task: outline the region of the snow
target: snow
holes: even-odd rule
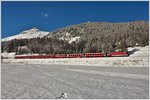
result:
[[[129,56],[132,57],[149,57],[149,46],[144,46],[146,47],[129,47],[128,50],[129,52],[133,52],[134,53]]]
[[[1,98],[4,99],[59,99],[62,93],[67,93],[67,95],[65,99],[148,99],[149,97],[149,83],[148,78],[149,74],[148,67],[140,67],[136,68],[128,67],[127,68],[121,67],[110,68],[106,67],[90,66],[73,66],[54,65],[22,64],[18,64],[2,63],[1,74],[2,75],[1,80]]]
[[[1,56],[8,59],[10,58],[13,59],[15,58],[15,52],[10,53],[6,52],[2,53],[1,52]],[[40,55],[38,54],[23,54],[21,55],[16,55],[19,56],[27,56],[36,55]]]
[[[135,74],[137,75],[126,73],[120,73],[116,72],[118,73],[113,72],[109,72],[99,71],[90,71],[78,69],[63,69],[67,71],[78,72],[91,74],[98,75],[109,76],[107,75],[112,76],[126,78],[139,79],[149,80],[149,76],[147,75],[139,75]]]
[[[40,31],[40,30],[36,28],[31,28],[33,29],[27,30],[24,31],[19,34],[12,36],[2,39],[2,41],[9,41],[15,39],[28,39],[40,37],[41,38],[49,34],[49,32]]]
[[[3,62],[17,63],[32,64],[54,64],[69,65],[87,65],[92,66],[90,65],[96,66],[100,66],[115,67],[142,67],[140,66],[144,67],[148,67],[149,66],[149,62],[148,59],[131,58],[127,58],[119,57],[115,58],[116,57],[112,58],[74,58],[68,59],[70,58],[56,59],[3,59]]]
[[[130,47],[126,49],[129,51],[129,52],[135,50],[137,48],[133,47]]]
[[[2,66],[1,70],[2,74],[1,83],[2,87],[1,92],[2,99],[57,99],[61,98],[61,93],[67,93],[67,97],[65,99],[149,99],[149,67],[148,69],[149,63],[149,46],[144,47],[136,47],[128,48],[128,51],[132,53],[129,57],[113,57],[91,58],[73,58],[51,59],[13,59],[14,53],[2,53],[2,57],[9,57],[9,59],[2,59]],[[30,55],[32,54],[27,54]]]
[[[65,40],[69,42],[67,43],[72,43],[74,41],[78,41],[80,38],[80,36],[73,37],[72,38],[68,32],[64,32],[63,34],[62,32],[63,36],[58,39],[61,40]]]
[[[15,52],[10,53],[4,52],[5,53],[1,53],[1,56],[4,58],[14,59],[15,55]]]
[[[90,65],[99,66],[116,67],[142,67],[140,66],[144,67],[148,67],[149,65],[149,46],[144,46],[146,47],[140,47],[128,48],[128,51],[132,51],[132,54],[128,57],[107,57],[91,58],[61,58],[45,59],[3,59],[3,62],[17,63],[34,64],[55,64],[72,65],[87,65],[92,66]],[[136,49],[138,51],[133,51]]]
[[[80,38],[80,36],[75,36],[77,37],[71,37],[71,40],[70,38],[69,43],[72,43],[74,41],[78,41]]]
[[[3,41],[7,42],[5,41],[10,41],[14,39],[26,39],[37,38],[37,37],[41,38],[45,36],[52,37],[52,33],[51,35],[50,32],[47,32],[41,31],[38,29],[34,27],[34,28],[27,30],[24,31],[19,34],[5,38],[0,41],[4,42]],[[65,40],[69,42],[67,43],[73,43],[71,42],[76,41],[80,39],[80,36],[73,37],[72,38],[68,32],[61,33],[63,36],[58,39],[61,40]],[[59,32],[58,34],[60,34]]]

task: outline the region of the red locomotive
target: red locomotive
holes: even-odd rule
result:
[[[110,52],[112,53],[107,53],[107,56],[110,57],[124,57],[129,56],[129,53],[127,52]]]

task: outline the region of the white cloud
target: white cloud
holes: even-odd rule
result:
[[[45,17],[48,17],[48,14],[44,14]]]
[[[42,11],[41,16],[46,17],[50,16],[49,15],[48,13],[43,12]]]

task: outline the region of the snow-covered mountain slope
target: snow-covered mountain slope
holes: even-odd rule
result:
[[[2,41],[9,41],[15,39],[27,39],[40,37],[41,38],[49,34],[51,32],[47,32],[41,31],[38,29],[34,27],[34,28],[27,30],[24,31],[16,35],[12,36],[2,39]]]
[[[69,34],[71,33],[64,32],[60,33],[60,32],[55,33],[49,32],[41,31],[38,29],[34,27],[34,28],[27,30],[24,31],[16,35],[12,36],[2,39],[2,43],[4,41],[10,41],[14,39],[28,39],[40,37],[41,38],[45,36],[50,37],[54,37],[60,40],[65,40],[69,42],[67,43],[72,43],[74,41],[79,41],[80,37],[81,36],[77,36],[73,37]]]
[[[67,43],[72,43],[73,41],[77,41],[75,42],[79,41],[80,37],[81,36],[77,36],[73,37],[67,32],[59,33],[59,32],[56,34],[61,34],[60,38],[59,36],[57,36],[59,40],[64,40],[69,42]]]
[[[149,57],[149,46],[144,46],[146,47],[130,47],[129,46],[128,51],[131,52],[130,58],[131,57]]]

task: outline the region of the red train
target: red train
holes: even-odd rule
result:
[[[127,52],[111,52],[109,53],[92,53],[78,54],[56,54],[42,55],[37,55],[25,56],[21,56],[17,55],[16,54],[15,59],[39,59],[44,58],[42,59],[51,58],[84,58],[99,57],[125,57],[129,56],[129,53]]]

